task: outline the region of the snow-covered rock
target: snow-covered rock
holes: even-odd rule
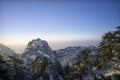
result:
[[[52,55],[52,50],[49,46],[47,42],[38,38],[36,40],[34,39],[28,43],[27,47],[24,51],[21,57],[26,63],[28,63],[34,60],[36,60],[34,59],[38,56],[47,57],[49,59],[53,58],[52,57],[51,53]]]
[[[90,49],[92,54],[94,54],[97,50],[98,49],[94,46],[87,46],[89,47],[81,46],[77,46],[79,47],[74,46],[72,47],[68,47],[64,49],[57,50],[55,54],[55,56],[56,56],[58,61],[60,61],[60,62],[63,66],[70,65],[71,65],[77,61],[77,58],[81,51],[85,49],[85,48],[89,48]]]
[[[61,49],[54,51],[50,48],[48,44],[45,40],[42,40],[38,38],[36,39],[34,39],[28,43],[27,47],[24,51],[22,55],[22,58],[26,61],[24,62],[28,62],[28,63],[32,60],[36,60],[34,59],[38,56],[42,56],[48,58],[50,60],[52,61],[50,62],[54,62],[54,60],[60,61],[59,62],[63,65],[61,66],[71,65],[77,61],[77,58],[81,51],[85,49],[86,48],[85,46],[81,46],[75,47],[77,46],[70,47],[64,48],[66,49]],[[88,48],[94,53],[96,50],[97,52],[97,48],[93,46],[89,46]]]

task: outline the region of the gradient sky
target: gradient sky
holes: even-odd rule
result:
[[[101,39],[101,36],[106,32],[115,30],[115,26],[116,27],[120,25],[120,1],[118,0],[102,0],[100,1],[96,0],[88,1],[90,0],[80,1],[53,1],[38,1],[40,0],[35,1],[29,0],[23,1],[16,0],[18,1],[11,0],[13,1],[5,0],[0,0],[0,43],[2,43],[10,47],[16,51],[17,52],[22,52],[23,50],[27,45],[27,44],[30,40],[38,38],[38,37],[47,41],[53,49],[57,49],[67,47],[68,45],[72,46],[73,45],[94,45],[98,44]]]

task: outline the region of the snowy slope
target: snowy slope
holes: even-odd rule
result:
[[[77,47],[73,46],[75,47],[68,47],[64,49],[57,50],[55,54],[57,58],[58,62],[59,60],[60,62],[63,66],[70,65],[72,65],[75,61],[76,63],[76,59],[80,52],[81,51],[86,47],[81,46]]]
[[[85,48],[89,48],[90,49],[92,54],[94,54],[97,50],[98,49],[94,46],[87,46],[89,47],[81,46],[77,46],[79,47],[74,46],[72,47],[68,47],[64,49],[57,50],[55,54],[55,56],[56,56],[58,61],[60,61],[60,62],[63,66],[70,65],[71,65],[77,61],[77,58],[81,51],[85,49]]]
[[[71,65],[76,62],[78,56],[80,52],[86,48],[87,47],[82,46],[77,46],[79,47],[74,46],[72,47],[68,47],[64,49],[61,49],[54,51],[49,47],[48,43],[44,40],[42,40],[38,38],[39,39],[34,39],[28,43],[27,47],[24,51],[21,57],[24,61],[25,59],[25,62],[29,62],[28,63],[34,60],[36,60],[34,59],[38,56],[42,56],[48,58],[50,60],[52,61],[50,62],[54,62],[54,60],[58,60],[63,66],[70,65]],[[88,48],[93,52],[94,52],[98,49],[97,48],[93,46],[89,46]]]
[[[36,40],[34,39],[28,43],[27,47],[21,56],[22,59],[25,60],[26,63],[28,63],[34,60],[36,60],[34,59],[38,56],[46,57],[49,59],[50,59],[55,56],[52,55],[52,51],[47,42],[38,38]]]

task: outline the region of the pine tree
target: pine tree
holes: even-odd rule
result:
[[[86,47],[83,51],[82,50],[78,56],[78,59],[76,63],[75,63],[71,66],[66,66],[65,68],[66,72],[65,77],[68,79],[73,79],[71,78],[76,79],[82,79],[82,75],[84,75],[88,73],[88,70],[86,68],[90,63],[91,65],[91,61],[89,59],[89,54],[92,52],[87,48]]]
[[[101,66],[105,66],[108,64],[106,63],[110,63],[108,62],[112,59],[113,55],[112,53],[113,43],[112,45],[114,35],[113,34],[112,32],[110,32],[106,33],[103,37],[103,39],[99,46],[99,58],[100,64]],[[104,61],[104,62],[103,63],[103,61]]]
[[[119,66],[120,64],[120,26],[116,28],[118,29],[115,31],[110,32],[106,33],[103,37],[103,39],[99,46],[99,51],[97,57],[99,68],[100,66],[103,67],[113,64],[114,66],[113,61],[115,63],[116,61]]]
[[[90,64],[89,55],[91,52],[88,48],[85,48],[82,52],[81,50],[79,57],[78,57],[80,62],[84,65],[82,66],[85,66],[89,64]]]
[[[114,32],[114,38],[113,45],[114,45],[113,49],[114,57],[113,62],[114,60],[115,69],[120,71],[120,26],[116,28],[118,29],[115,31]]]
[[[55,62],[51,64],[50,68],[50,72],[53,76],[54,80],[61,80],[62,78],[63,76],[64,78],[64,75],[62,67],[59,61],[55,60]]]
[[[7,61],[4,61],[2,56],[0,54],[0,80],[12,80],[12,75],[10,75],[9,66],[6,62]]]
[[[6,62],[8,62],[10,66],[9,70],[10,70],[12,75],[14,76],[14,80],[32,80],[32,78],[33,80],[32,75],[23,64],[23,59],[22,61],[19,57],[9,56],[10,60],[8,61]]]

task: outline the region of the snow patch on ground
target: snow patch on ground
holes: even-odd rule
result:
[[[38,50],[37,53],[41,54],[44,53],[40,50]]]
[[[36,46],[34,42],[33,43],[31,46],[31,47],[36,48]]]
[[[35,60],[36,56],[34,55],[30,56],[31,59]]]
[[[43,54],[45,57],[49,58],[51,57],[46,54]]]

